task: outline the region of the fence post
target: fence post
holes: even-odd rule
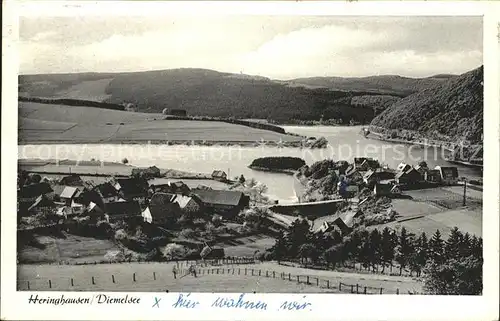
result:
[[[254,276],[254,269],[251,269],[251,275]]]
[[[273,271],[273,278],[275,278],[275,271]]]
[[[153,276],[154,280],[156,280],[156,276],[155,272],[153,272]]]
[[[134,271],[133,276],[133,280],[135,283],[136,279],[136,275]]]
[[[330,283],[328,279],[327,282],[327,288],[328,290],[330,286],[329,282]]]
[[[219,274],[219,269],[218,267],[216,273]]]
[[[95,279],[93,275],[92,278],[92,284],[95,285]]]
[[[380,288],[380,294],[384,293],[383,292],[383,288]]]
[[[52,288],[51,280],[49,278],[48,284],[49,282],[49,288]]]
[[[367,292],[367,287],[365,285],[364,290],[364,294],[368,293]]]
[[[72,277],[71,280],[71,286],[74,286],[74,281]]]
[[[306,283],[309,284],[310,284],[309,280],[309,276],[306,276]]]
[[[354,293],[354,285],[351,285],[351,293]]]
[[[261,276],[261,270],[259,268],[259,276]]]
[[[360,285],[356,284],[356,293],[359,294],[359,286]]]
[[[266,269],[266,277],[268,277],[268,271]]]
[[[233,267],[232,272],[233,276],[235,273],[235,269]]]
[[[399,295],[399,287],[396,292],[397,295]]]
[[[339,291],[343,290],[342,289],[342,284],[343,283],[339,282]]]
[[[319,278],[316,278],[316,285],[319,286]]]
[[[245,275],[247,275],[247,268],[245,268]]]
[[[297,283],[300,283],[300,278],[298,274],[297,277]]]
[[[238,268],[238,275],[240,275],[240,270],[242,269]]]
[[[112,282],[115,283],[115,278],[113,274],[112,277]]]
[[[289,276],[289,281],[291,281],[291,273],[289,273],[288,278]]]

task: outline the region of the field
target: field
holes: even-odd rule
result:
[[[80,262],[101,261],[108,251],[120,250],[112,241],[79,236],[64,233],[64,237],[59,238],[51,236],[47,236],[39,235],[35,237],[37,244],[26,245],[18,249],[19,257],[19,261],[27,263],[56,263],[64,261],[72,263]]]
[[[112,78],[106,78],[104,79],[83,81],[74,85],[69,88],[60,91],[55,94],[56,97],[60,98],[77,99],[95,101],[104,101],[112,96],[106,93],[105,89],[109,84],[112,80]]]
[[[244,257],[253,257],[256,251],[264,252],[267,249],[271,247],[275,244],[275,239],[271,237],[264,235],[254,235],[252,236],[244,237],[233,240],[229,240],[222,243],[216,244],[223,247],[226,256]]]
[[[407,277],[401,277],[314,270],[285,266],[274,263],[267,263],[244,265],[229,265],[218,267],[199,267],[201,273],[198,278],[188,276],[181,279],[174,279],[171,271],[174,263],[127,263],[123,264],[104,264],[79,266],[63,265],[19,265],[17,274],[18,288],[22,290],[28,290],[28,281],[31,290],[35,290],[114,291],[166,291],[177,292],[181,291],[214,292],[290,292],[303,293],[338,292],[339,281],[345,284],[358,284],[362,290],[365,285],[369,289],[366,293],[378,293],[382,286],[384,293],[394,293],[398,290],[403,294],[409,291],[422,291],[421,283]],[[285,280],[280,279],[280,273],[285,273]],[[307,275],[310,280],[310,285],[305,284]],[[349,287],[344,286],[343,291],[349,291]],[[330,289],[325,289],[328,280]],[[300,283],[296,283],[298,274]],[[287,277],[290,272],[290,281]],[[70,285],[73,277],[73,286]],[[115,280],[113,284],[113,275]]]
[[[23,144],[36,143],[102,143],[166,142],[186,142],[197,141],[239,143],[244,142],[257,144],[260,140],[269,141],[280,141],[288,142],[301,140],[298,137],[224,122],[208,121],[163,120],[161,114],[140,113],[110,110],[98,108],[54,105],[25,102],[19,102],[19,142]]]

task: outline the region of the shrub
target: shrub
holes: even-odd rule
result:
[[[197,235],[197,234],[194,230],[190,228],[185,228],[187,229],[183,229],[179,234],[179,236],[180,236],[187,239],[191,239],[196,237]]]
[[[161,249],[161,251],[162,255],[168,260],[177,260],[184,259],[188,253],[188,249],[184,246],[174,243],[170,243]]]

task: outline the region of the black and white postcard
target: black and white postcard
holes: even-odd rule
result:
[[[396,3],[246,2],[51,2],[25,1],[5,3],[3,40],[2,131],[2,318],[10,319],[262,319],[365,319],[493,320],[498,318],[498,216],[499,166],[498,46],[499,6],[491,2]]]

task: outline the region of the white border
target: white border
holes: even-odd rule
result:
[[[181,319],[259,319],[280,320],[285,319],[372,320],[498,320],[498,287],[499,213],[498,206],[500,181],[499,176],[499,82],[500,66],[498,61],[500,41],[496,34],[500,32],[499,4],[492,2],[337,2],[169,2],[134,2],[40,1],[32,2],[7,0],[3,2],[2,55],[3,62],[2,85],[2,148],[1,257],[1,314],[4,319],[122,319],[126,320]],[[18,64],[17,56],[18,16],[18,15],[45,15],[114,14],[119,15],[200,14],[307,15],[484,15],[484,49],[485,91],[484,128],[485,136],[483,237],[485,254],[484,277],[484,293],[482,297],[392,296],[306,295],[313,303],[313,310],[293,313],[254,312],[250,314],[243,311],[203,309],[184,311],[163,308],[155,310],[151,308],[154,296],[161,296],[162,302],[173,301],[176,295],[147,293],[141,294],[144,303],[138,306],[36,306],[27,304],[27,299],[31,293],[16,292],[15,197],[17,134],[17,101],[16,97]],[[260,296],[270,303],[285,298],[285,295],[265,294]],[[200,296],[214,297],[211,293]],[[74,292],[65,295],[79,294]]]

